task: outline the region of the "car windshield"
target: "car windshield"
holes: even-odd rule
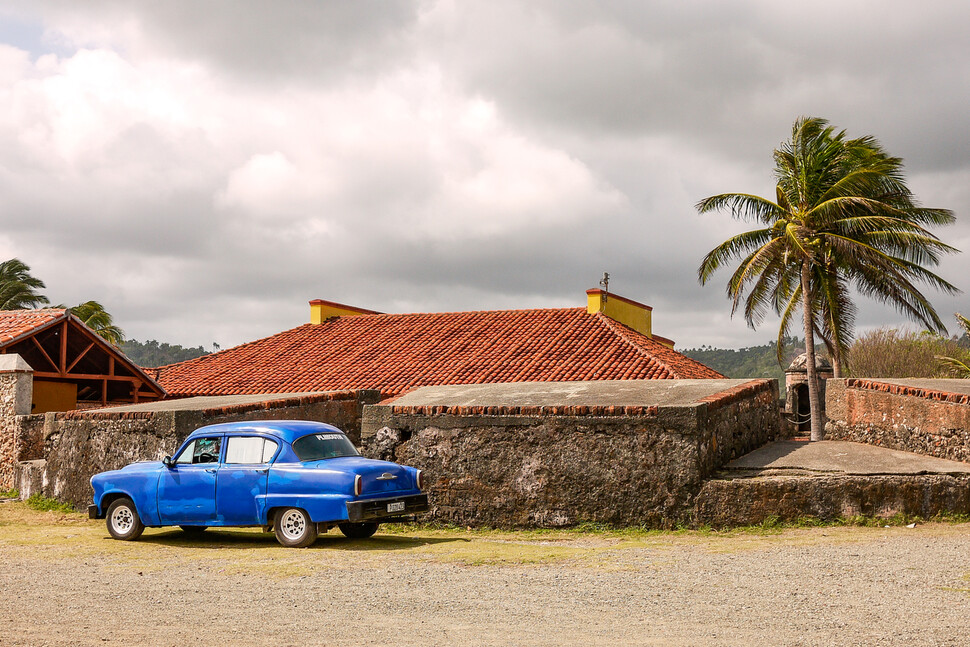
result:
[[[359,453],[347,437],[342,433],[330,432],[332,433],[321,433],[304,436],[293,442],[293,449],[299,459],[305,462],[347,456],[359,456]]]

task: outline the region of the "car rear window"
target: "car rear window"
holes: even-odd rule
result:
[[[293,450],[302,462],[348,456],[359,456],[359,453],[347,437],[341,433],[331,432],[307,435],[295,440],[292,445]]]

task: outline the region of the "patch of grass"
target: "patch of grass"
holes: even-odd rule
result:
[[[35,493],[25,500],[25,504],[31,509],[38,511],[48,511],[64,513],[72,513],[76,511],[75,507],[71,504],[58,501]]]
[[[19,498],[19,490],[15,489],[11,489],[7,490],[0,490],[0,498]]]
[[[615,527],[593,522],[565,529],[507,530],[491,528],[471,528],[442,524],[387,524],[370,540],[348,541],[336,530],[323,534],[314,546],[303,551],[281,548],[273,536],[258,529],[214,529],[195,537],[172,528],[149,528],[138,542],[121,542],[110,539],[103,523],[89,520],[86,514],[65,511],[70,507],[38,497],[30,507],[26,501],[0,505],[0,551],[28,555],[32,560],[96,559],[107,569],[153,573],[186,564],[204,564],[199,568],[214,576],[302,577],[326,569],[347,569],[386,564],[388,560],[454,564],[466,567],[557,567],[570,569],[631,570],[676,568],[684,549],[726,553],[828,543],[861,543],[914,532],[903,527],[914,520],[900,515],[890,520],[858,517],[830,521],[808,518],[786,523],[774,518],[754,526],[732,529]],[[970,521],[966,515],[947,515],[920,523],[941,522],[916,531],[931,536],[966,533],[968,527],[955,524]]]
[[[777,535],[787,530],[838,527],[902,527],[915,523],[920,525],[930,523],[956,524],[970,523],[970,514],[944,513],[927,518],[899,513],[887,518],[860,515],[827,519],[809,516],[791,520],[783,520],[773,514],[757,524],[716,528],[706,525],[693,526],[686,523],[678,523],[668,528],[657,528],[643,525],[637,526],[617,526],[600,522],[582,522],[572,526],[557,528],[505,529],[490,527],[472,527],[440,522],[395,524],[381,525],[381,534],[400,535],[410,535],[416,533],[433,533],[480,538],[511,538],[523,542],[566,541],[579,538],[589,538],[629,540],[661,539],[681,536],[690,537],[709,537],[745,535]]]

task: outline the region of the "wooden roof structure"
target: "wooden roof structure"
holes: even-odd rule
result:
[[[57,308],[0,311],[0,354],[17,353],[32,367],[36,392],[39,381],[77,385],[76,404],[78,408],[160,400],[165,396],[165,390],[117,348],[104,340],[67,309]]]

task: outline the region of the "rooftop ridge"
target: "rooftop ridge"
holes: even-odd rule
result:
[[[595,313],[595,316],[601,318],[604,322],[621,340],[632,348],[640,355],[646,359],[652,360],[662,365],[674,379],[682,379],[681,373],[666,360],[662,356],[670,352],[676,353],[685,359],[709,370],[717,376],[723,378],[724,376],[710,368],[672,349],[668,348],[644,335],[610,318],[602,313]],[[657,347],[649,350],[644,348],[636,337],[640,338],[645,342]]]
[[[354,318],[397,317],[438,316],[467,315],[478,314],[501,313],[532,312],[571,311],[569,310],[582,311],[586,309],[582,307],[567,306],[569,307],[522,308],[452,311],[430,312],[386,313],[363,314]],[[334,317],[334,319],[338,319],[342,317]]]

